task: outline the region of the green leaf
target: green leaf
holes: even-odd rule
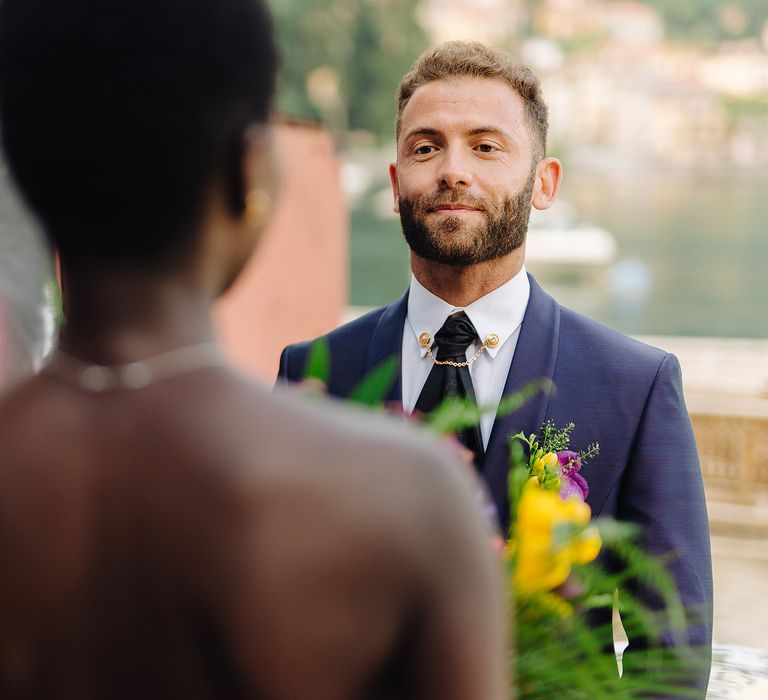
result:
[[[313,379],[321,382],[327,384],[330,373],[330,350],[327,340],[323,338],[318,338],[311,346],[304,372],[304,379]]]
[[[350,401],[370,406],[376,406],[382,403],[390,390],[397,374],[398,362],[396,355],[384,360],[366,375],[363,379],[353,390],[348,397]]]
[[[427,425],[438,433],[455,432],[478,424],[484,412],[472,399],[456,397],[452,397],[442,401],[433,411],[426,416],[425,421]]]
[[[45,291],[46,303],[50,306],[53,311],[57,327],[60,328],[64,325],[65,319],[63,308],[63,300],[60,286],[56,280],[52,277],[48,277],[45,282]]]
[[[468,398],[451,397],[441,402],[425,419],[428,426],[440,433],[455,432],[478,424],[484,414],[495,411],[492,407],[482,406],[477,406],[473,400]],[[496,412],[497,417],[512,413],[520,408],[541,390],[547,392],[551,391],[552,383],[548,380],[536,380],[529,383],[513,394],[502,397]]]
[[[535,396],[540,391],[547,395],[553,393],[554,389],[554,384],[548,379],[539,379],[530,382],[514,393],[501,398],[496,414],[499,417],[513,413],[518,410]]]
[[[508,497],[510,505],[510,531],[506,533],[508,538],[512,535],[512,531],[515,527],[516,517],[523,488],[530,478],[528,472],[527,468],[524,463],[520,462],[518,466],[514,466],[509,470],[507,483],[508,491]]]
[[[602,539],[606,544],[610,545],[627,541],[637,537],[640,533],[640,527],[636,524],[624,521],[619,521],[604,517],[600,517],[592,522],[597,527]]]

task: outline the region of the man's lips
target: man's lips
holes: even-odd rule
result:
[[[478,208],[468,205],[452,203],[450,204],[445,204],[432,207],[428,210],[430,213],[443,212],[477,211],[478,211]]]

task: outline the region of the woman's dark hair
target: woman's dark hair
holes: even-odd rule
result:
[[[263,0],[0,0],[0,127],[7,161],[24,197],[41,220],[52,243],[66,255],[88,255],[98,259],[127,262],[160,260],[178,251],[196,234],[206,197],[214,181],[223,184],[232,213],[242,212],[244,197],[241,169],[245,127],[269,119],[276,74],[276,52],[270,15]]]

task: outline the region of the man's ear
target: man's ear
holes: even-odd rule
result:
[[[400,214],[399,205],[399,187],[397,177],[397,168],[396,163],[391,163],[389,166],[389,172],[394,199],[393,210],[396,214]]]
[[[558,159],[549,157],[541,160],[537,165],[532,206],[539,210],[544,210],[550,208],[556,199],[562,177],[562,165]]]

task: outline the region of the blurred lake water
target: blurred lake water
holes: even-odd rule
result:
[[[550,293],[565,305],[629,334],[768,338],[768,271],[768,172],[708,174],[694,173],[580,171],[567,167],[559,198],[570,203],[581,219],[609,230],[617,240],[618,254],[613,264],[601,270],[548,272],[546,268],[529,267]],[[350,305],[375,306],[391,302],[405,290],[409,279],[408,252],[396,218],[376,216],[376,197],[368,196],[351,212]]]

